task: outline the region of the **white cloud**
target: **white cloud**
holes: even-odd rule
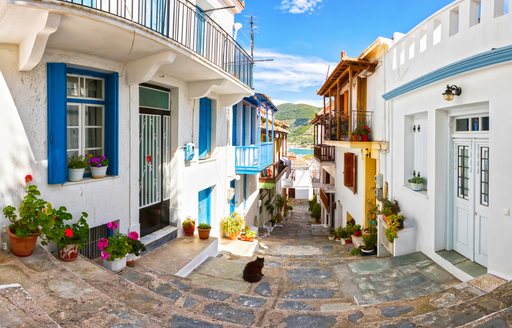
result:
[[[257,62],[254,77],[256,86],[256,90],[263,89],[269,91],[292,92],[301,92],[308,88],[314,87],[319,88],[325,80],[329,64],[333,68],[335,64],[316,57],[307,57],[280,53],[270,50],[257,50],[254,57],[265,59],[274,59],[274,61],[266,62]]]
[[[321,4],[323,0],[282,0],[281,3],[280,9],[289,13],[294,14],[303,14],[312,13],[316,9],[317,5]]]

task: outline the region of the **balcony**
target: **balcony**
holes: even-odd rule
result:
[[[210,17],[196,8],[193,4],[183,0],[165,0],[156,2],[149,0],[128,0],[121,2],[113,0],[94,1],[90,0],[57,0],[62,2],[89,8],[103,13],[107,13],[162,35],[172,43],[176,43],[188,49],[237,79],[248,87],[252,88],[253,82],[253,61],[249,54],[223,29]]]
[[[316,159],[320,162],[331,162],[335,161],[335,148],[334,146],[322,145],[324,144],[320,145],[316,145],[314,148],[314,155]]]
[[[258,174],[264,169],[273,163],[273,142],[269,142],[267,143],[261,143],[257,145],[245,146],[235,146],[235,170],[237,174]]]
[[[283,162],[277,162],[279,163],[274,163],[273,165],[262,171],[259,178],[259,182],[262,183],[275,183],[279,181],[286,171],[287,166],[282,163]]]
[[[326,209],[330,209],[330,196],[328,195],[327,194],[323,188],[320,188],[320,199],[323,205]]]
[[[372,124],[373,112],[363,111],[353,111],[351,116],[344,114],[338,114],[336,110],[322,120],[325,127],[325,140],[332,141],[372,141]]]

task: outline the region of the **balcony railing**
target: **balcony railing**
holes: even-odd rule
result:
[[[235,146],[235,169],[237,174],[259,174],[261,170],[262,170],[272,164],[273,160],[273,145],[272,141],[267,143],[260,143],[259,145],[243,146]]]
[[[282,163],[283,162],[277,162],[279,163],[275,163],[269,167],[261,171],[259,179],[259,181],[263,183],[267,182],[274,183],[278,181],[283,176],[285,171],[286,171],[287,166]]]
[[[321,162],[331,162],[335,160],[335,148],[334,146],[322,145],[316,145],[314,148],[314,155],[317,160]]]
[[[330,198],[326,193],[323,188],[320,188],[320,197],[321,201],[326,209],[330,209]]]
[[[252,88],[253,82],[253,61],[249,54],[223,29],[211,18],[195,6],[187,1],[179,0],[59,0],[65,2],[90,8],[117,16],[151,30],[193,51],[215,65],[238,79],[246,85]]]
[[[372,124],[373,112],[363,111],[353,111],[351,116],[345,114],[337,115],[335,111],[323,121],[325,128],[325,140],[336,141],[372,141]]]

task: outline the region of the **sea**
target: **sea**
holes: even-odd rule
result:
[[[296,155],[300,157],[307,155],[312,155],[314,154],[314,150],[311,148],[289,148],[288,151],[289,153],[292,152]]]

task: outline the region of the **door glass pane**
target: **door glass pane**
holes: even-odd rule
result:
[[[457,196],[463,199],[469,199],[469,146],[458,146],[458,166],[457,170],[458,174]]]
[[[456,119],[456,131],[458,132],[462,132],[469,131],[469,119],[465,118],[467,119]]]
[[[140,107],[152,108],[164,110],[170,110],[170,92],[162,90],[141,86],[139,89],[139,101]]]
[[[86,128],[85,131],[85,148],[101,148],[102,146],[102,129],[100,128]]]
[[[99,79],[97,79],[85,78],[85,97],[89,98],[102,99],[103,99],[103,81]]]
[[[78,97],[79,95],[79,78],[75,76],[67,76],[67,96],[70,97]]]
[[[489,147],[481,147],[480,152],[480,190],[480,204],[484,206],[489,206]]]
[[[85,113],[85,125],[88,126],[93,126],[102,127],[103,125],[103,108],[99,106],[86,106]]]
[[[489,118],[487,115],[486,117],[482,117],[482,131],[489,131]]]
[[[471,130],[474,131],[479,131],[480,129],[480,118],[478,117],[473,117],[475,118],[471,118]]]
[[[79,129],[77,128],[68,128],[67,131],[67,149],[70,150],[78,150],[79,148]]]
[[[73,126],[74,127],[78,127],[79,125],[79,105],[73,104],[68,104],[67,107],[67,126],[69,127]]]

